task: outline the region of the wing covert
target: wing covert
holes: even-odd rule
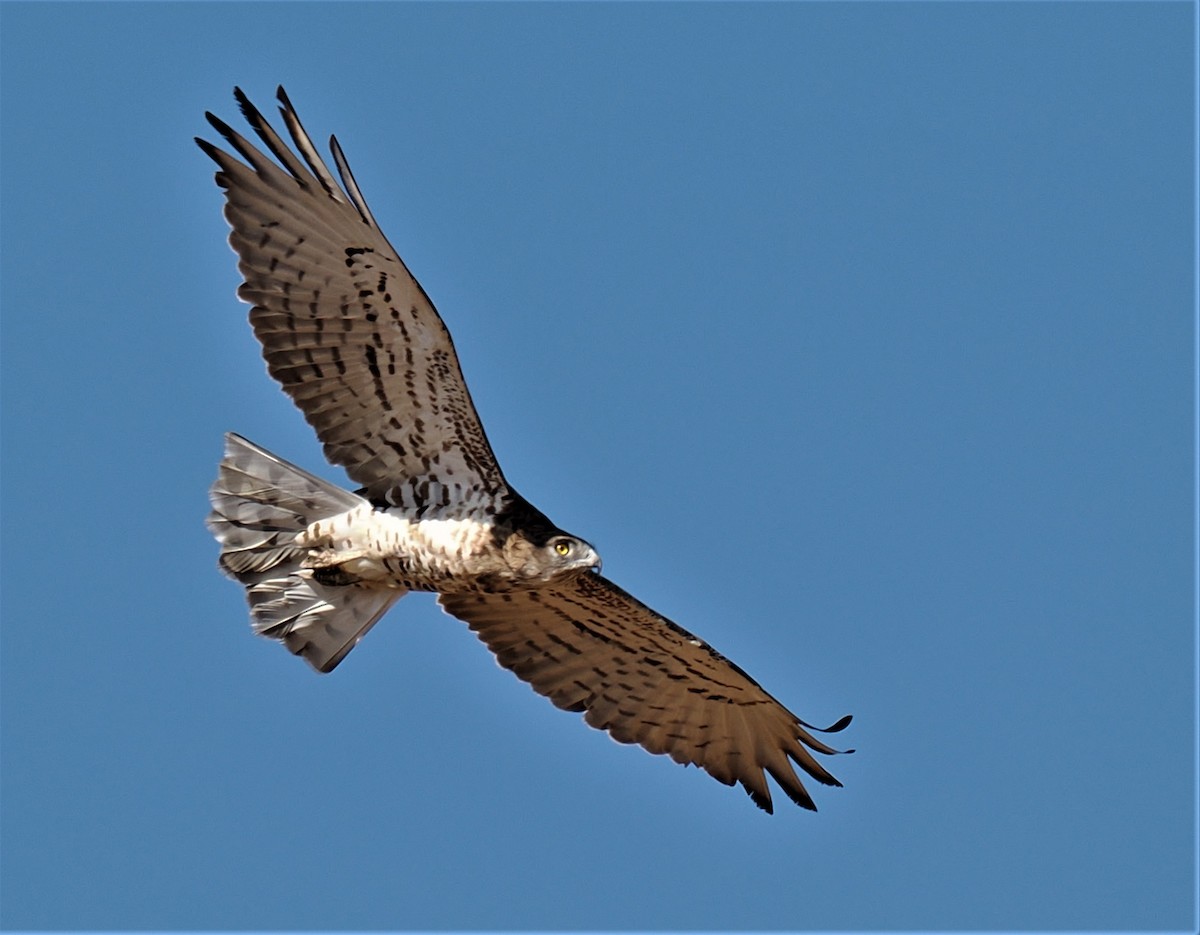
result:
[[[496,656],[498,661],[560,708],[583,712],[588,725],[604,730],[621,743],[638,743],[653,754],[667,754],[678,763],[698,765],[726,786],[739,782],[758,806],[772,812],[771,795],[763,772],[769,773],[797,806],[816,808],[792,766],[793,761],[821,784],[841,785],[809,752],[842,753],[816,739],[806,728],[818,730],[800,720],[758,685],[751,677],[711,647],[596,573],[569,575],[541,588],[500,593],[441,594],[439,601],[449,613],[465,621]],[[848,716],[826,730],[839,731],[851,721]]]
[[[398,482],[420,478],[494,494],[507,488],[465,383],[452,339],[431,301],[374,221],[335,138],[330,145],[342,184],[334,179],[280,87],[280,109],[299,158],[239,90],[234,90],[242,112],[278,165],[226,124],[210,114],[207,118],[242,160],[197,138],[198,145],[220,166],[215,178],[226,195],[225,215],[232,228],[230,238],[244,280],[238,295],[253,306],[249,317],[269,370],[315,430],[330,461],[339,465],[374,498],[384,498]]]

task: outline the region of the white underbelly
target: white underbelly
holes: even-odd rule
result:
[[[416,521],[396,512],[380,511],[365,504],[348,512],[313,523],[297,540],[297,544],[310,549],[310,559],[304,563],[313,567],[337,567],[357,578],[387,586],[439,591],[472,579],[481,573],[480,563],[495,551],[491,547],[493,524],[488,516],[426,516]]]

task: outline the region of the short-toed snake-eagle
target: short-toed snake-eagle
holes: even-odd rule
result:
[[[410,591],[435,592],[446,611],[466,622],[502,664],[562,709],[583,712],[586,722],[620,740],[701,768],[724,784],[740,783],[759,807],[772,811],[768,773],[797,805],[815,808],[792,763],[822,784],[840,784],[812,755],[838,753],[726,657],[600,575],[600,557],[588,542],[559,528],[511,487],[498,465],[465,384],[452,340],[432,303],[377,225],[334,138],[330,146],[340,182],[330,172],[280,87],[278,94],[290,147],[239,90],[235,93],[245,118],[273,159],[210,113],[207,119],[240,159],[200,139],[197,143],[216,163],[243,282],[239,290],[270,371],[314,428],[328,458],[362,488],[345,492],[231,433],[212,493],[209,526],[221,544],[220,566],[245,586],[255,631],[280,641],[323,673],[333,669],[392,605]]]

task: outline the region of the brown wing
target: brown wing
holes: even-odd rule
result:
[[[806,748],[828,755],[840,752],[815,739],[805,728],[812,728],[794,716],[742,670],[706,644],[596,573],[570,575],[542,588],[495,594],[443,594],[438,599],[447,611],[466,622],[496,655],[499,662],[560,708],[585,712],[585,721],[624,743],[637,743],[654,754],[668,754],[678,763],[698,765],[727,786],[739,781],[757,805],[771,813],[771,796],[763,771],[769,773],[797,805],[816,808],[789,761],[793,761],[822,784],[841,785]],[[827,730],[842,730],[851,720],[847,716]]]
[[[330,461],[340,465],[374,497],[384,497],[399,480],[422,479],[495,493],[504,489],[504,481],[465,384],[451,337],[430,300],[377,226],[334,138],[330,146],[343,185],[334,180],[280,87],[281,113],[303,164],[239,90],[234,91],[245,116],[279,166],[211,113],[206,117],[246,164],[201,139],[196,142],[221,167],[215,178],[226,194],[225,216],[233,229],[230,237],[244,280],[238,295],[253,306],[250,318],[270,371],[301,410],[320,438]]]

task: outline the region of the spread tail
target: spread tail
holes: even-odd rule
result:
[[[283,642],[291,652],[304,657],[317,671],[330,672],[397,599],[407,592],[357,584],[325,584],[313,579],[311,571],[301,565],[307,551],[294,541],[311,523],[361,506],[366,501],[281,459],[232,432],[225,437],[225,452],[209,496],[213,507],[206,524],[221,545],[220,568],[244,585],[255,632]]]

